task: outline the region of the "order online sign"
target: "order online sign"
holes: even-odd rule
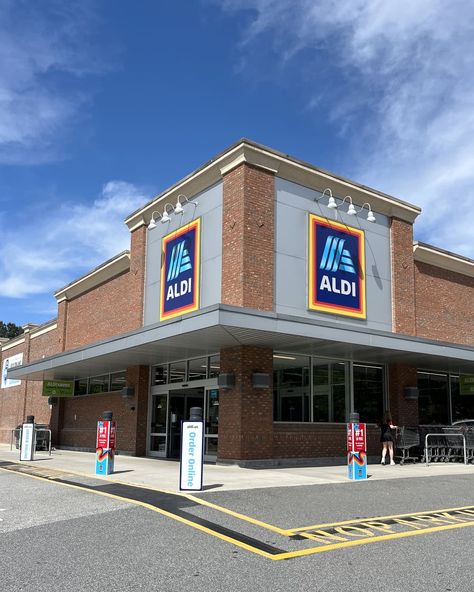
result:
[[[366,318],[365,257],[365,242],[364,231],[311,214],[309,214],[309,309],[357,318]]]
[[[161,295],[160,302],[160,321],[170,319],[198,309],[199,305],[199,280],[200,258],[200,218],[163,237],[162,242]]]

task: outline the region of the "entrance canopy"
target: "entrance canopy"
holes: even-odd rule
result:
[[[403,335],[332,323],[224,305],[215,305],[177,319],[144,327],[140,329],[14,368],[8,372],[8,378],[36,380],[57,379],[71,379],[114,372],[135,365],[152,365],[215,353],[221,349],[243,345],[269,347],[279,351],[323,356],[375,363],[405,363],[425,369],[474,374],[474,348],[417,338]]]

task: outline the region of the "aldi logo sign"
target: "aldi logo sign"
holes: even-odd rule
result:
[[[358,318],[366,318],[364,231],[354,228],[310,214],[309,219],[309,309]]]
[[[199,309],[199,280],[200,258],[200,218],[190,223],[164,237],[162,241],[161,297],[160,308],[160,321],[169,319]]]

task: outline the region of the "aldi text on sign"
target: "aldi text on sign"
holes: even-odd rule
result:
[[[309,214],[309,309],[358,318],[366,318],[365,261],[365,242],[364,231],[314,215]]]
[[[160,302],[160,320],[165,320],[197,310],[199,306],[199,291],[200,249],[200,218],[163,237],[162,243],[161,295]]]

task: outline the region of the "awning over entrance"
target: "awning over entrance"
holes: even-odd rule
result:
[[[222,305],[215,305],[178,319],[145,327],[89,345],[30,363],[8,371],[8,378],[36,380],[55,379],[70,379],[118,371],[134,365],[150,365],[215,353],[224,348],[242,345],[264,346],[291,353],[299,353],[350,359],[372,363],[408,363],[422,369],[450,371],[456,373],[474,373],[474,347],[455,345],[369,329],[313,320]]]

